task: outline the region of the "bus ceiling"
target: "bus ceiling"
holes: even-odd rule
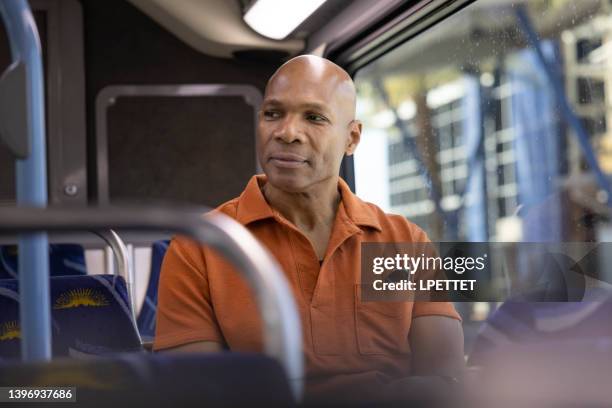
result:
[[[216,0],[201,1],[197,0],[128,0],[134,5],[183,41],[198,51],[213,56],[228,58],[234,57],[234,53],[246,50],[255,51],[273,51],[282,52],[286,55],[293,55],[301,51],[304,47],[304,41],[300,39],[288,39],[280,41],[265,38],[254,31],[243,21],[241,5],[238,1]]]
[[[225,58],[233,58],[274,59],[279,60],[306,52],[325,56],[329,47],[342,47],[400,7],[404,7],[408,4],[422,3],[422,1],[382,0],[374,2],[367,0],[327,0],[299,25],[285,38],[281,40],[270,39],[258,33],[247,24],[244,19],[245,13],[255,4],[257,0],[183,0],[179,2],[172,0],[127,0],[136,7],[187,44],[204,54]]]

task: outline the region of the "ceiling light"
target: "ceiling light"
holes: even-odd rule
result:
[[[253,29],[260,34],[273,39],[280,40],[286,37],[327,0],[256,0],[254,4],[250,7],[244,16],[245,22]]]

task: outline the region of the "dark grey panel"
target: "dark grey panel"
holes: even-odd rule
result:
[[[216,206],[240,194],[250,177],[255,171],[255,141],[253,136],[254,122],[253,106],[246,104],[242,97],[196,96],[185,97],[161,96],[131,97],[120,97],[107,110],[109,193],[111,202],[122,200],[157,200],[186,202],[210,206]]]
[[[110,86],[131,85],[232,84],[251,85],[262,91],[267,80],[282,61],[221,59],[205,55],[193,49],[168,32],[125,0],[81,0],[84,18],[86,88],[88,139],[88,184],[91,202],[98,200],[97,148],[96,133],[96,99],[102,90]],[[244,179],[231,179],[237,160],[230,156],[214,159],[216,173],[226,169],[230,175],[223,182],[233,187],[227,191],[237,191],[244,187]],[[241,144],[235,146],[237,157],[246,157],[251,174],[255,172],[254,158],[255,154],[253,137],[251,133]],[[230,193],[198,198],[210,203],[217,202]],[[204,116],[198,111],[192,121]],[[236,116],[232,115],[225,120],[231,121]],[[188,121],[187,116],[180,116]],[[192,150],[199,150],[198,145]]]
[[[83,18],[80,4],[75,0],[29,0],[32,8],[36,10],[35,14],[42,13],[45,17],[44,41],[47,45],[44,50],[45,54],[46,76],[46,113],[48,192],[50,205],[84,205],[87,201],[86,164],[85,101],[83,49]]]
[[[15,162],[12,155],[7,146],[0,142],[0,204],[5,203],[13,203],[16,197],[15,184]],[[11,57],[10,48],[7,35],[4,26],[0,20],[0,72],[4,72],[7,69],[11,62]]]

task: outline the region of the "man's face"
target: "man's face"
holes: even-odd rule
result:
[[[351,131],[356,126],[353,122],[354,97],[340,78],[324,73],[323,69],[318,72],[310,67],[302,68],[298,66],[281,71],[275,75],[268,85],[262,107],[258,119],[258,157],[270,183],[281,190],[294,193],[306,191],[309,187],[338,175],[342,158],[345,153],[351,154],[357,144],[352,142],[354,136]]]

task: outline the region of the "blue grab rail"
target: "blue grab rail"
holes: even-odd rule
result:
[[[47,188],[44,104],[44,89],[41,47],[37,28],[30,8],[26,0],[1,0],[0,11],[9,39],[13,64],[22,64],[25,69],[26,80],[25,95],[28,125],[23,133],[28,139],[30,154],[25,158],[16,160],[17,205],[21,206],[38,207],[47,207]],[[20,256],[19,269],[20,286],[22,359],[26,361],[51,360],[51,333],[49,297],[48,241],[46,233],[30,233],[19,235],[19,253],[26,256]]]

